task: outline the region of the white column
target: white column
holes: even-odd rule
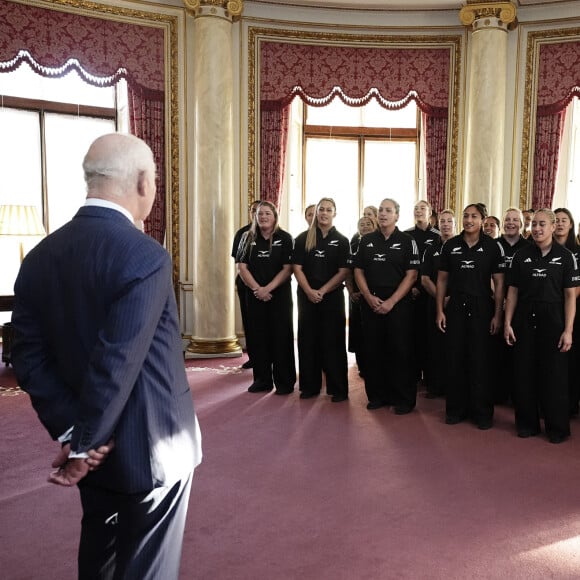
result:
[[[233,104],[232,17],[242,13],[242,1],[201,0],[185,0],[185,5],[195,18],[194,43],[194,81],[193,85],[194,101],[193,118],[188,122],[195,122],[195,143],[191,158],[193,162],[193,199],[194,225],[192,235],[193,326],[191,339],[186,349],[186,357],[236,356],[242,353],[235,334],[234,284],[230,253],[232,233],[234,229],[233,159],[234,151]]]
[[[515,6],[509,2],[470,2],[460,10],[461,23],[472,27],[469,68],[469,84],[467,100],[466,140],[463,205],[478,202],[486,203],[490,215],[501,216],[503,195],[504,155],[508,25],[515,20],[516,13]]]

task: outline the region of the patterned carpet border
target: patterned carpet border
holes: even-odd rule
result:
[[[202,367],[190,366],[186,367],[186,373],[195,372],[213,372],[220,375],[232,375],[241,374],[244,370],[239,366],[230,366],[220,365],[217,367]]]
[[[8,387],[0,385],[0,397],[11,397],[19,395],[25,393],[18,386],[14,387]]]
[[[214,367],[186,366],[186,373],[205,372],[210,372],[219,375],[235,375],[242,374],[243,370],[240,366],[232,366],[221,365]],[[17,386],[13,385],[9,386],[0,382],[0,397],[12,397],[24,394],[25,392]],[[12,382],[9,378],[8,385]],[[2,381],[1,377],[0,381]]]

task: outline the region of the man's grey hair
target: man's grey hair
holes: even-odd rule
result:
[[[100,137],[94,141],[84,159],[83,164],[84,175],[88,193],[97,188],[103,181],[107,181],[108,189],[113,195],[121,197],[125,194],[127,188],[131,185],[141,172],[155,171],[155,164],[153,154],[149,146],[142,140],[132,135],[116,133]],[[107,138],[106,147],[98,142]],[[98,146],[98,155],[93,150],[94,146]]]

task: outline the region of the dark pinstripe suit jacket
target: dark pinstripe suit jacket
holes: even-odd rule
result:
[[[113,436],[117,445],[101,469],[88,475],[85,482],[125,493],[144,492],[160,485],[169,484],[189,473],[201,459],[200,440],[192,399],[185,373],[176,304],[172,286],[171,263],[168,253],[155,241],[141,232],[121,213],[109,208],[84,206],[70,222],[49,236],[30,252],[23,263],[15,285],[13,365],[20,385],[29,394],[38,416],[53,438],[57,438],[74,425],[70,448],[79,452],[99,447]]]

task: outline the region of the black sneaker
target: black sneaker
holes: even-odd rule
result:
[[[249,393],[268,392],[273,389],[273,385],[267,385],[261,382],[257,381],[256,381],[252,383],[252,385],[247,389]]]

